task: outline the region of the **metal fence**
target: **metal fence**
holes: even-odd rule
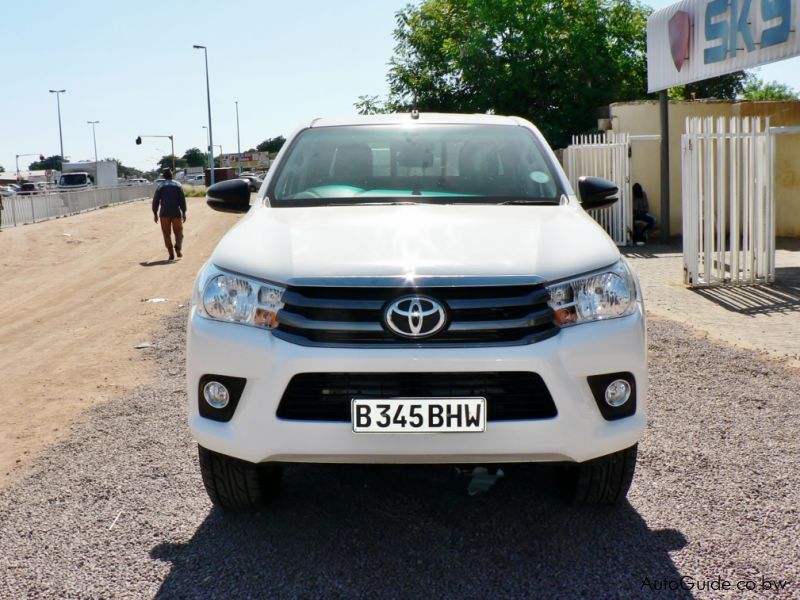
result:
[[[111,188],[95,188],[76,191],[57,191],[41,194],[3,196],[4,210],[0,211],[0,221],[3,227],[21,225],[74,214],[106,206],[152,196],[153,192],[153,185],[139,185]]]
[[[626,245],[631,242],[633,221],[630,179],[630,139],[626,133],[615,134],[610,131],[605,134],[573,136],[572,144],[566,148],[564,159],[567,174],[574,190],[578,192],[578,178],[583,175],[602,177],[615,183],[619,189],[619,201],[607,208],[589,211],[590,215],[602,226],[617,245]]]
[[[696,118],[686,120],[686,133],[682,137],[682,175],[684,282],[692,287],[738,284],[770,283],[775,280],[775,199],[773,163],[775,147],[768,119],[750,118]]]

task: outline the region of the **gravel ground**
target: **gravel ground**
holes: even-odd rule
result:
[[[736,584],[756,587],[750,597],[800,597],[798,510],[800,503],[800,374],[764,360],[760,355],[699,339],[676,322],[650,319],[651,417],[629,503],[617,508],[598,510],[561,507],[554,498],[547,467],[508,466],[504,479],[482,496],[467,496],[468,480],[450,467],[371,467],[293,466],[286,469],[284,494],[268,512],[229,516],[211,507],[200,482],[196,453],[184,420],[183,353],[186,311],[166,320],[164,333],[147,352],[163,364],[157,383],[99,407],[73,429],[71,440],[50,449],[11,487],[0,493],[0,597],[165,597],[241,598],[256,597],[551,597],[556,598],[743,597]],[[681,577],[704,586],[731,584],[731,591],[673,589]],[[782,592],[763,592],[769,580],[789,580]]]

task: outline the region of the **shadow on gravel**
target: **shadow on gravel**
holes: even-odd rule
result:
[[[668,553],[685,547],[686,537],[675,529],[652,531],[628,502],[614,509],[569,508],[556,503],[547,466],[509,465],[505,476],[488,493],[473,497],[467,495],[468,478],[456,476],[454,467],[337,466],[295,465],[286,468],[282,497],[266,511],[248,515],[228,514],[214,508],[187,544],[161,544],[151,551],[152,558],[173,564],[156,597],[318,597],[322,596],[433,597],[556,597],[560,598],[649,597],[665,580],[675,582],[681,578]],[[686,592],[671,590],[664,597],[692,597]]]

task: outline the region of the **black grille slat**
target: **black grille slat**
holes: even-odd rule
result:
[[[408,347],[456,347],[474,345],[519,345],[535,343],[556,335],[559,330],[549,327],[540,331],[528,332],[530,331],[505,330],[497,332],[454,332],[443,339],[438,336],[417,342],[399,340],[388,332],[377,334],[357,332],[342,332],[295,330],[285,327],[273,331],[275,336],[290,342],[301,345],[312,345],[344,347],[361,347],[365,346],[385,348]]]
[[[404,397],[426,398],[447,397],[485,397],[487,401],[487,417],[489,421],[548,419],[557,416],[555,404],[541,376],[527,372],[490,372],[486,373],[311,373],[295,375],[285,390],[276,414],[281,419],[350,422],[350,406],[352,398],[365,398],[376,399]]]
[[[482,345],[521,345],[534,343],[558,334],[552,309],[547,305],[548,291],[540,284],[500,285],[433,287],[332,287],[307,285],[289,286],[283,297],[284,307],[278,314],[278,327],[274,332],[277,337],[302,345],[334,346],[431,347]],[[438,301],[445,309],[448,321],[445,327],[434,335],[421,339],[404,338],[390,331],[384,324],[384,314],[388,306],[397,299],[412,294],[426,296]]]
[[[552,322],[552,310],[546,309],[530,313],[521,318],[509,319],[500,319],[489,321],[458,321],[451,324],[448,331],[485,331],[509,329],[522,329],[534,327],[546,324]]]
[[[286,310],[281,310],[278,316],[278,322],[287,326],[298,329],[330,331],[375,332],[380,332],[384,329],[379,322],[370,321],[366,322],[347,320],[336,321],[314,320],[290,312]]]
[[[381,310],[385,301],[384,299],[356,299],[313,297],[306,296],[299,292],[290,289],[285,292],[282,300],[287,304],[298,307],[337,310]]]
[[[455,298],[448,300],[448,304],[451,309],[456,310],[493,309],[498,308],[514,307],[526,305],[545,304],[548,299],[548,293],[544,288],[540,288],[522,296],[506,297],[472,298]]]

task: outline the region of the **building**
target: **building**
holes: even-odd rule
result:
[[[673,101],[669,102],[670,233],[677,235],[682,233],[682,199],[681,136],[686,130],[686,119],[693,117],[770,117],[770,127],[800,126],[800,101],[734,101],[701,100],[697,101]],[[776,236],[800,237],[800,134],[775,136],[775,182]],[[651,140],[636,141],[631,141],[631,183],[639,182],[647,193],[651,211],[661,223],[660,159],[659,142]],[[627,133],[631,135],[660,135],[659,101],[640,101],[628,103],[616,103],[609,106],[609,118],[603,121],[616,133]]]

